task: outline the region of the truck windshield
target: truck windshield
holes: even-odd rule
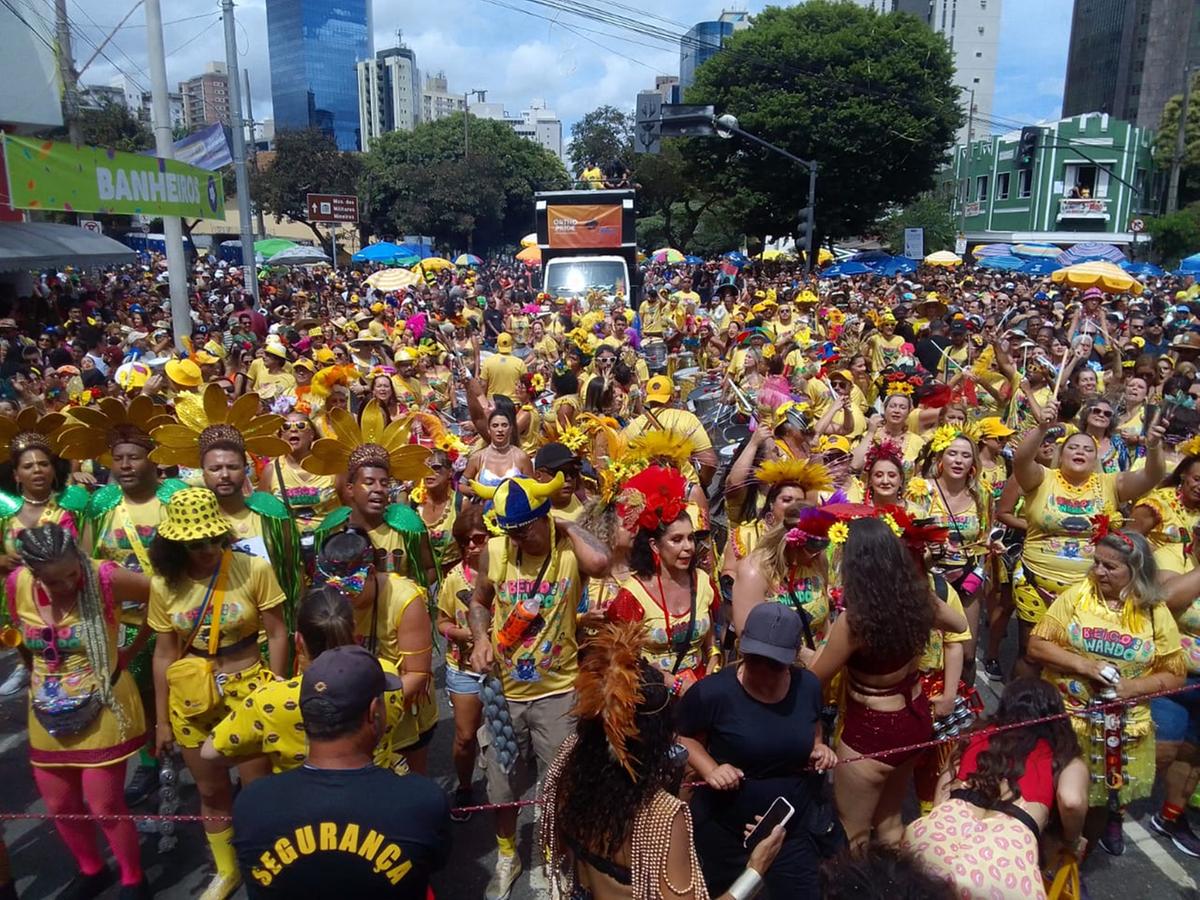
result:
[[[576,260],[551,260],[546,269],[544,290],[553,297],[581,296],[594,289],[610,295],[619,291],[628,297],[627,279],[625,265],[619,260]]]

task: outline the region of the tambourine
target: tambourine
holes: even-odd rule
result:
[[[0,630],[0,646],[9,649],[19,647],[23,642],[22,634],[19,629],[11,626],[6,626]]]

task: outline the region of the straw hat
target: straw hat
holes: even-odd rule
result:
[[[358,332],[356,337],[351,342],[352,344],[377,343],[384,343],[383,338],[377,336],[368,329],[363,329]]]
[[[158,529],[158,534],[165,539],[182,542],[222,537],[230,531],[230,523],[221,512],[215,494],[207,488],[192,487],[179,490],[171,496],[165,508],[165,519]]]

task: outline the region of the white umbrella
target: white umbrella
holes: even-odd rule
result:
[[[331,262],[330,257],[320,249],[314,247],[300,246],[295,246],[283,250],[267,259],[267,265],[313,265],[323,263],[327,264]]]

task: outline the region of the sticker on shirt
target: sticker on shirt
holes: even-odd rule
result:
[[[232,544],[233,551],[250,555],[270,562],[270,558],[263,537],[259,536],[251,536],[242,538]]]

